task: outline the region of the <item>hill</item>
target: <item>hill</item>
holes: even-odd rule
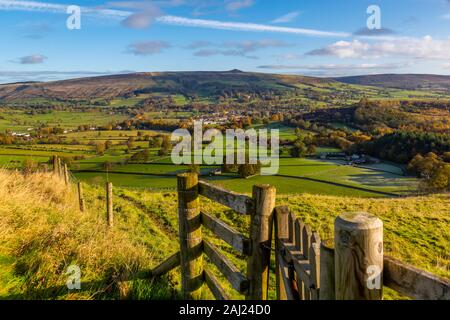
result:
[[[334,80],[300,76],[294,76],[243,72],[239,70],[232,70],[223,72],[158,72],[123,74],[49,82],[29,83],[20,83],[0,85],[0,98],[5,100],[32,99],[40,98],[58,100],[78,99],[111,98],[147,93],[156,93],[212,96],[220,94],[226,91],[250,92],[289,91],[301,86],[316,86],[334,84]]]
[[[353,76],[333,78],[335,80],[343,83],[359,85],[372,86],[386,88],[392,88],[408,90],[429,90],[440,91],[448,93],[450,92],[450,76],[442,75],[420,74],[380,74],[376,75],[369,75]]]

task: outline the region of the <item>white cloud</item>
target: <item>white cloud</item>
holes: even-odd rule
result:
[[[35,1],[7,0],[0,0],[0,10],[22,11],[26,11],[37,12],[35,11],[58,13],[66,13],[66,10],[69,5],[62,4],[48,3]],[[100,16],[120,18],[125,18],[131,15],[133,13],[127,11],[108,9],[96,8],[82,7],[82,13],[87,14],[92,14]]]
[[[277,24],[280,23],[287,23],[291,22],[295,19],[300,15],[300,13],[299,11],[295,11],[286,14],[271,21],[271,23]]]
[[[235,1],[230,1],[225,5],[225,9],[230,12],[235,12],[239,10],[253,6],[255,1],[253,0],[233,0]]]
[[[434,39],[430,36],[426,36],[422,38],[397,38],[396,40],[380,41],[372,43],[363,42],[358,40],[348,41],[339,41],[325,47],[311,51],[306,54],[316,56],[335,56],[341,58],[376,58],[392,56],[396,56],[423,59],[449,59],[450,55],[450,39],[440,40]]]
[[[161,12],[157,7],[153,6],[146,7],[143,11],[135,13],[129,16],[122,21],[122,25],[128,27],[137,29],[141,29],[146,28],[152,24],[158,16],[161,16]]]
[[[217,20],[194,19],[168,15],[156,17],[155,21],[162,24],[191,27],[238,31],[261,32],[267,32],[293,34],[301,35],[325,37],[350,37],[349,33],[333,31],[324,31],[312,29],[280,27],[276,26],[251,23],[216,21]],[[61,4],[56,4],[33,1],[24,1],[0,0],[0,10],[10,10],[59,13],[66,14],[67,5]],[[125,19],[138,13],[122,10],[108,9],[93,7],[81,7],[83,14],[99,16],[104,18]],[[152,20],[148,21],[138,16],[132,25],[137,27],[142,26],[146,26],[146,22],[151,23]],[[238,6],[236,3],[234,6]]]
[[[167,15],[156,18],[156,21],[165,24],[183,26],[227,30],[240,31],[263,32],[285,33],[301,35],[329,37],[347,37],[351,34],[345,32],[323,31],[311,29],[295,28],[282,27],[258,24],[251,23],[229,22],[225,22],[213,20],[194,19]]]
[[[40,64],[44,62],[47,58],[46,56],[39,54],[32,54],[34,55],[25,56],[18,59],[18,63],[23,64]]]
[[[145,41],[141,42],[136,42],[129,45],[127,51],[135,55],[141,55],[143,56],[156,54],[160,53],[165,49],[169,48],[172,46],[170,44],[164,41]]]
[[[201,57],[207,57],[219,55],[230,56],[240,56],[252,59],[257,59],[257,57],[248,55],[248,54],[262,49],[273,48],[291,47],[295,45],[276,39],[264,39],[260,40],[252,40],[230,41],[222,43],[213,43],[206,41],[196,41],[184,48],[189,49],[199,50],[194,52],[194,56]]]

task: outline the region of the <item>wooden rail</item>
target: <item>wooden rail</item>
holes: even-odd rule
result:
[[[384,285],[392,289],[413,299],[426,300],[450,300],[450,281],[404,263],[391,257],[385,256],[384,259],[384,266],[383,279]]]
[[[272,235],[272,218],[275,205],[275,188],[267,185],[254,186],[252,197],[235,193],[202,181],[198,181],[197,175],[193,173],[178,174],[180,244],[183,292],[186,298],[194,298],[200,295],[201,285],[199,279],[206,284],[214,296],[219,299],[227,299],[228,297],[212,273],[204,269],[200,259],[203,252],[225,277],[234,289],[240,293],[245,295],[247,299],[267,299],[269,265],[270,261],[270,250]],[[199,212],[199,195],[226,206],[240,214],[250,215],[250,233],[248,237],[240,233],[219,219],[205,212]],[[227,243],[240,254],[247,256],[247,275],[243,274],[221,253],[219,249],[203,237],[201,230],[202,225],[208,229],[218,238]],[[190,278],[196,278],[195,285],[186,285]],[[187,253],[195,247],[197,254]],[[200,272],[203,276],[199,277]]]
[[[253,199],[247,196],[236,193],[216,186],[211,184],[204,181],[199,181],[198,188],[199,194],[228,207],[240,214],[244,214],[248,215],[252,213],[254,209]]]
[[[277,298],[282,300],[289,299],[313,300],[356,299],[378,300],[382,298],[382,287],[385,286],[413,299],[450,300],[450,281],[406,264],[400,261],[387,256],[383,257],[382,238],[382,224],[380,220],[370,215],[363,213],[343,214],[336,219],[335,228],[335,239],[321,241],[316,233],[312,232],[310,228],[290,212],[287,206],[275,208],[275,226]],[[353,248],[358,248],[358,252],[352,252]],[[360,271],[365,269],[367,274]],[[341,259],[336,259],[337,254]],[[370,247],[364,247],[370,243]],[[353,244],[348,247],[347,243]]]
[[[217,279],[209,270],[205,269],[204,272],[204,278],[205,282],[212,293],[217,300],[230,300],[230,298],[225,291],[218,280]]]
[[[425,299],[450,300],[450,281],[383,255],[383,225],[381,220],[374,216],[363,212],[341,214],[335,221],[334,239],[323,240],[305,222],[295,216],[287,206],[275,207],[275,188],[268,185],[254,186],[252,197],[235,193],[198,180],[198,176],[192,172],[178,175],[178,205],[180,250],[149,272],[152,277],[157,277],[181,266],[182,290],[185,298],[198,299],[202,297],[202,288],[204,283],[216,299],[225,300],[231,299],[217,278],[204,262],[203,255],[207,257],[206,262],[212,263],[236,291],[245,295],[246,299],[265,300],[268,296],[269,266],[271,254],[272,226],[275,232],[275,262],[277,299],[282,300],[382,300],[383,286],[388,287],[413,299]],[[249,235],[245,236],[215,216],[200,210],[200,199],[201,195],[226,206],[240,214],[250,215]],[[206,228],[217,238],[231,246],[237,253],[247,256],[247,271],[244,275],[217,247],[204,237],[202,227]],[[60,172],[61,163],[54,157],[55,173]],[[110,188],[108,184],[108,213],[113,211],[110,201]],[[80,199],[80,211],[83,206]],[[110,221],[112,226],[112,215]]]
[[[248,255],[251,253],[250,240],[219,219],[212,216],[204,212],[201,212],[202,224],[211,231],[219,238],[223,240],[231,246],[237,251],[241,254]]]
[[[236,290],[240,293],[244,293],[249,287],[248,281],[244,275],[223,255],[220,252],[215,246],[206,240],[204,240],[204,252],[211,261],[221,272],[227,279],[235,290]]]

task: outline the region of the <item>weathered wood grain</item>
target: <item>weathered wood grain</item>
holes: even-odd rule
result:
[[[311,245],[309,249],[310,273],[310,281],[311,279],[310,292],[311,300],[319,300],[320,276],[320,239],[318,233],[313,233],[313,236],[311,237],[312,241]]]
[[[205,282],[212,293],[217,300],[230,300],[229,296],[227,294],[217,279],[209,270],[205,269],[204,272],[204,278]]]
[[[177,176],[178,202],[179,231],[180,251],[180,256],[182,283],[182,291],[185,299],[200,299],[203,280],[202,237],[198,190],[198,176],[194,173],[185,173]]]
[[[287,206],[279,206],[274,209],[275,215],[274,219],[275,227],[275,239],[276,261],[276,291],[278,300],[290,300],[288,292],[286,292],[286,272],[284,264],[280,252],[281,248],[279,242],[279,240],[287,241],[289,237],[288,220],[289,210]]]
[[[335,257],[333,245],[333,239],[329,239],[321,242],[320,249],[320,287],[319,300],[335,300]]]
[[[85,202],[83,192],[83,187],[81,182],[78,182],[77,186],[78,188],[78,192],[79,208],[81,212],[84,212],[85,210]]]
[[[268,287],[269,269],[271,250],[273,211],[275,207],[276,190],[273,186],[267,185],[258,185],[253,187],[253,201],[255,205],[254,211],[251,216],[250,227],[250,236],[252,244],[252,253],[247,262],[247,277],[250,282],[250,286],[248,294],[246,298],[252,300],[266,300],[268,295]]]
[[[219,219],[215,217],[204,212],[201,212],[202,224],[215,234],[219,238],[225,241],[237,251],[242,254],[249,255],[250,253],[250,239],[246,237]]]
[[[153,277],[158,277],[163,275],[167,273],[180,265],[180,252],[176,252],[176,253],[172,255],[158,266],[151,270],[150,275]]]
[[[237,212],[241,214],[251,214],[254,210],[254,203],[251,197],[233,192],[219,187],[211,184],[204,181],[199,181],[199,194],[228,207]]]
[[[450,300],[450,281],[446,279],[436,276],[428,272],[421,270],[390,257],[384,256],[384,270],[383,277],[384,285],[411,298],[421,300]]]
[[[382,300],[383,245],[383,224],[381,220],[375,216],[362,212],[355,213],[345,213],[337,217],[335,221],[335,282],[336,300]]]
[[[248,280],[246,278],[222,253],[212,244],[206,240],[203,241],[204,252],[211,261],[227,279],[230,283],[234,289],[241,293],[246,292],[249,286]]]

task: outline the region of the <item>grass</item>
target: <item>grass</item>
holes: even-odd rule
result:
[[[14,171],[0,171],[0,299],[117,299],[124,296],[133,299],[175,299],[179,297],[179,273],[175,270],[159,281],[138,280],[124,281],[152,268],[178,249],[177,233],[178,227],[176,192],[150,192],[114,186],[114,209],[115,217],[113,229],[107,230],[104,208],[104,186],[85,185],[86,213],[78,212],[75,187],[66,187],[62,181],[45,172],[26,176]],[[394,199],[386,199],[299,194],[278,196],[277,205],[285,204],[325,239],[332,237],[334,219],[340,213],[347,211],[367,211],[380,217],[384,223],[385,253],[401,260],[444,277],[450,278],[450,238],[447,232],[450,226],[450,219],[447,215],[450,199],[448,195]],[[249,217],[236,214],[227,208],[202,198],[202,210],[218,217],[244,234],[248,234]],[[227,245],[204,230],[204,236],[214,244],[245,274],[246,261]],[[82,291],[70,291],[65,287],[67,267],[74,264],[80,266],[82,273]],[[205,262],[224,284],[227,292],[235,299],[244,298],[231,288],[205,258]],[[270,297],[275,298],[274,281],[271,277]],[[204,289],[204,299],[212,298],[209,291]],[[388,291],[387,298],[399,297]]]
[[[172,299],[177,297],[177,279],[175,275],[160,282],[153,282],[137,280],[126,282],[120,280],[132,279],[137,272],[148,270],[163,260],[170,251],[176,248],[176,240],[160,230],[148,215],[129,203],[116,198],[114,209],[115,214],[115,228],[109,231],[105,225],[102,189],[86,186],[86,202],[87,212],[81,213],[77,207],[76,195],[72,187],[66,187],[62,181],[45,172],[26,176],[17,173],[0,171],[0,287],[0,299],[95,299],[116,298],[120,296],[119,292],[125,292],[128,297],[155,299]],[[66,285],[67,277],[65,273],[68,267],[74,264],[81,268],[82,291],[68,291]]]
[[[59,126],[65,129],[75,129],[80,125],[90,124],[103,125],[113,122],[126,120],[128,117],[123,115],[111,114],[107,112],[96,111],[88,112],[56,111],[44,114],[27,114],[19,110],[10,110],[7,112],[0,112],[0,132],[4,132],[6,130],[12,130],[18,132],[27,132],[28,128],[35,128],[42,125],[58,127]]]

